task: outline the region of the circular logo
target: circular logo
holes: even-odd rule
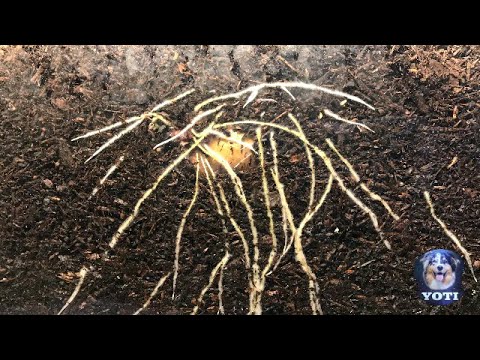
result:
[[[420,298],[430,304],[435,305],[447,305],[459,300],[463,294],[461,283],[464,266],[462,258],[451,250],[438,249],[429,251],[416,260],[414,274],[418,284]]]

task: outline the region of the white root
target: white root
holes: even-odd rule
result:
[[[223,210],[215,190],[213,183],[212,178],[215,179],[215,174],[212,168],[207,159],[202,155],[201,157],[200,157],[205,176],[210,189],[210,193],[211,193],[215,203],[217,211],[221,219],[224,235],[228,232],[226,227]]]
[[[147,118],[150,118],[150,122],[149,129],[154,129],[154,126],[158,120],[159,121],[163,123],[163,124],[171,128],[173,128],[174,127],[172,123],[163,116],[161,114],[150,112],[143,115]]]
[[[86,276],[88,272],[88,270],[86,267],[82,267],[82,268],[79,273],[79,281],[76,287],[71,295],[65,304],[62,308],[57,314],[57,315],[61,315],[73,301],[75,299],[79,292],[84,282]]]
[[[123,130],[113,136],[108,140],[89,157],[85,162],[86,163],[88,162],[95,157],[104,150],[122,137],[128,133],[132,131],[137,127],[143,122],[143,118],[133,123]]]
[[[158,291],[163,285],[171,273],[167,273],[166,275],[161,278],[151,293],[149,297],[142,307],[137,310],[133,315],[137,315],[144,310],[150,305],[151,301],[156,295]]]
[[[221,156],[210,148],[208,145],[204,144],[201,148],[202,150],[206,150],[207,154],[222,165],[227,171],[230,176],[238,197],[242,202],[246,210],[249,221],[252,234],[252,241],[255,247],[258,245],[258,232],[256,228],[255,223],[253,216],[253,211],[250,205],[247,200],[243,187],[242,183],[240,179],[228,162]],[[254,250],[254,267],[258,260],[259,254],[258,249]]]
[[[224,293],[223,284],[223,277],[224,269],[226,264],[222,264],[220,271],[218,283],[218,299],[219,305],[218,314],[224,315],[225,314],[225,310],[223,304],[223,291]]]
[[[283,185],[280,180],[277,165],[272,170],[272,175],[273,177],[281,198],[282,206],[285,210],[292,234],[292,238],[290,243],[286,250],[282,254],[275,265],[274,270],[276,269],[284,255],[288,252],[293,241],[295,249],[295,257],[308,277],[309,281],[309,291],[310,303],[313,314],[321,314],[323,313],[318,299],[319,287],[315,274],[308,263],[303,250],[302,239],[303,230],[306,225],[320,209],[331,190],[333,179],[333,175],[331,174],[324,192],[316,206],[310,209],[302,220],[297,229],[294,224],[294,220],[285,195]],[[270,135],[271,145],[275,159],[277,156],[276,144],[272,134]]]
[[[278,168],[271,169],[272,176],[276,185],[278,193],[279,193],[282,205],[286,211],[287,217],[293,236],[292,236],[295,241],[295,251],[296,259],[300,264],[303,270],[306,274],[309,280],[309,289],[310,305],[314,315],[322,314],[322,310],[318,298],[319,287],[315,275],[308,264],[302,248],[300,235],[297,231],[297,229],[294,224],[294,219],[287,201],[283,185],[281,182],[279,175]],[[271,145],[275,158],[277,151],[276,144],[274,140],[273,134],[272,132],[270,137]]]
[[[333,175],[330,175],[325,191],[315,209],[308,213],[298,227],[294,234],[294,240],[295,256],[298,262],[301,264],[302,268],[309,278],[310,300],[311,306],[314,314],[323,314],[320,303],[318,298],[319,294],[319,287],[315,273],[308,264],[303,250],[302,237],[303,230],[305,226],[313,217],[323,204],[331,189],[333,181]]]
[[[269,98],[258,98],[257,101],[260,102],[268,102],[277,103],[277,101],[273,99]]]
[[[105,175],[100,181],[98,186],[97,186],[93,189],[89,199],[94,196],[98,192],[100,188],[105,182],[116,170],[124,160],[125,158],[122,154],[117,160],[109,169]]]
[[[377,217],[374,212],[359,199],[355,196],[353,192],[345,186],[344,182],[334,169],[331,161],[325,153],[316,147],[314,147],[314,150],[317,155],[321,157],[329,171],[334,177],[341,189],[361,210],[369,216],[372,224],[387,248],[389,250],[391,250],[391,245],[389,241],[383,237],[383,233],[380,228]]]
[[[346,119],[341,117],[333,112],[327,109],[324,109],[324,111],[325,115],[329,116],[336,120],[344,122],[349,124],[358,126],[364,128],[369,131],[373,133],[376,133],[371,128],[366,125],[365,124],[349,120]]]
[[[284,86],[282,86],[281,89],[285,92],[294,100],[296,100],[296,99],[290,91]]]
[[[272,241],[272,247],[267,263],[264,268],[261,274],[261,278],[262,288],[266,287],[265,286],[265,280],[266,276],[273,264],[273,262],[277,253],[277,238],[275,232],[273,215],[271,209],[270,198],[270,194],[268,186],[267,176],[265,167],[264,152],[262,141],[261,127],[258,127],[256,131],[260,162],[262,180],[262,184],[264,197],[265,205],[267,216],[269,220],[269,230]]]
[[[248,243],[244,234],[240,227],[236,221],[233,217],[231,213],[231,209],[226,198],[225,193],[223,187],[220,182],[217,182],[217,186],[219,190],[221,199],[226,211],[228,217],[232,225],[239,236],[241,240],[243,248],[244,248],[245,266],[247,270],[251,268],[251,261],[249,253],[250,252]]]
[[[401,218],[394,212],[390,206],[384,199],[374,192],[368,188],[366,184],[362,183],[360,185],[361,189],[369,195],[372,199],[381,203],[387,211],[392,218],[397,221]]]
[[[212,114],[217,112],[226,105],[221,105],[213,109],[209,110],[201,113],[193,118],[191,122],[184,128],[177,133],[177,134],[162,142],[156,145],[155,145],[154,149],[156,149],[180,137],[195,126],[196,122],[197,123],[204,118]]]
[[[287,253],[288,241],[288,230],[287,217],[285,209],[282,206],[282,228],[284,236],[284,245],[281,256],[279,260]],[[279,261],[278,260],[275,266],[274,265],[274,270],[275,270],[279,263]]]
[[[214,151],[207,145],[202,145],[201,149],[205,151],[207,155],[211,157],[223,166],[229,175],[234,185],[235,191],[237,195],[246,209],[252,235],[253,252],[254,252],[252,267],[253,290],[250,295],[250,313],[261,314],[262,311],[260,303],[256,301],[258,293],[262,291],[258,261],[259,261],[258,234],[253,215],[253,211],[246,197],[241,180],[230,165],[224,158]]]
[[[224,218],[224,214],[216,193],[215,188],[213,184],[212,177],[215,181],[215,174],[207,159],[202,155],[201,157],[201,161],[207,180],[208,184],[216,206],[217,212],[221,217],[221,219],[224,235],[225,233],[225,247],[228,252],[229,246],[226,234],[228,233]],[[223,276],[225,264],[221,266],[218,282],[218,298],[219,306],[217,314],[225,314],[223,303]],[[211,173],[212,178],[209,177]],[[247,254],[248,252],[248,246],[247,248]]]
[[[278,266],[283,258],[289,250],[293,242],[293,236],[296,230],[296,225],[295,227],[293,216],[291,212],[283,189],[283,185],[280,180],[278,165],[278,153],[273,130],[270,133],[270,145],[272,149],[274,164],[273,169],[271,169],[273,179],[274,179],[280,197],[282,208],[282,223],[284,231],[285,239],[285,243],[283,251],[273,268],[272,272],[275,271]],[[291,241],[288,240],[288,226],[292,234]]]
[[[196,315],[203,300],[203,298],[206,293],[210,288],[211,287],[216,276],[219,270],[223,269],[231,256],[228,251],[226,251],[224,256],[212,271],[210,275],[208,284],[203,288],[200,294],[197,299],[196,305],[193,310],[191,314],[192,315]]]
[[[113,236],[109,244],[110,248],[114,248],[118,241],[121,236],[130,225],[137,216],[144,201],[155,191],[158,186],[169,173],[182,161],[196,148],[199,146],[199,145],[207,135],[208,131],[215,123],[211,123],[204,132],[202,132],[192,145],[174,160],[162,173],[157,179],[153,185],[147,190],[137,202],[135,206],[132,214],[122,223]]]
[[[258,90],[253,90],[255,91],[252,91],[249,97],[246,102],[243,106],[243,108],[244,108],[256,98],[258,94]]]
[[[87,133],[74,138],[70,141],[76,141],[80,139],[86,138],[108,131],[114,129],[123,125],[138,121],[138,120],[142,120],[142,116],[136,116],[128,119],[124,121],[120,121],[100,129],[94,130]]]
[[[298,262],[301,264],[302,268],[309,278],[310,300],[311,306],[314,314],[323,314],[318,298],[319,294],[319,286],[314,272],[308,264],[303,250],[302,239],[303,230],[305,226],[314,216],[323,204],[329,193],[330,193],[333,181],[333,175],[330,174],[328,182],[324,192],[319,202],[315,208],[306,215],[294,233],[294,240],[295,256]]]
[[[184,227],[186,223],[188,215],[189,215],[196,201],[198,195],[199,189],[199,175],[200,163],[198,157],[198,152],[197,154],[196,177],[194,188],[194,193],[190,203],[184,214],[182,218],[177,232],[175,244],[175,249],[174,272],[173,281],[172,300],[174,300],[175,296],[176,283],[177,281],[179,266],[180,246]]]
[[[398,221],[400,218],[392,209],[388,203],[381,197],[377,194],[368,188],[367,185],[362,182],[358,174],[354,169],[350,162],[345,158],[343,156],[338,150],[330,139],[326,139],[326,142],[328,145],[336,154],[340,159],[347,167],[352,176],[357,183],[360,182],[360,186],[363,191],[369,195],[372,199],[381,203],[390,215],[394,220]]]
[[[235,230],[239,236],[241,240],[244,250],[245,264],[246,270],[250,269],[251,260],[249,254],[249,246],[245,236],[243,232],[238,224],[232,216],[230,207],[226,198],[225,193],[220,181],[217,181],[217,185],[224,208],[225,208],[226,214]],[[222,217],[222,223],[225,235],[227,231],[226,225],[223,218],[224,214],[222,207],[218,199],[213,183],[212,178],[215,180],[216,176],[208,160],[203,155],[201,158],[202,163],[209,186],[215,202],[218,214]],[[208,154],[208,149],[202,149],[202,146],[200,145],[201,150],[206,154]]]
[[[197,113],[201,108],[213,102],[221,101],[234,98],[237,99],[245,94],[250,93],[257,92],[265,88],[282,88],[282,87],[286,89],[291,88],[298,88],[310,90],[323,92],[331,95],[345,98],[361,104],[371,109],[371,110],[375,110],[375,108],[364,101],[357,97],[343,92],[312,84],[305,83],[299,82],[276,82],[272,83],[265,83],[253,86],[245,89],[238,92],[215,97],[208,99],[197,105],[194,109]]]
[[[151,116],[157,118],[163,122],[167,125],[171,126],[171,124],[159,114],[155,114],[155,112],[168,105],[172,104],[181,99],[187,96],[195,91],[195,89],[191,89],[183,93],[172,99],[167,100],[158,105],[154,107],[151,111],[139,116],[132,117],[124,121],[120,121],[102,128],[95,130],[89,132],[83,135],[74,138],[70,141],[75,141],[83,138],[87,138],[98,134],[104,132],[114,129],[123,125],[131,123],[139,120],[143,120],[147,117]]]
[[[308,161],[311,172],[310,183],[310,187],[309,204],[308,209],[311,210],[313,205],[315,194],[315,183],[316,181],[315,176],[315,172],[314,159],[313,159],[311,151],[308,145],[304,143],[305,149],[307,156]],[[301,126],[297,119],[292,115],[290,113],[289,116],[290,120],[294,123],[297,128],[298,132],[304,137],[305,137],[305,135]]]
[[[180,94],[172,99],[170,99],[166,100],[153,108],[151,112],[155,112],[166,106],[170,105],[187,96],[196,91],[194,90],[196,89],[192,89],[185,91],[186,92]]]
[[[357,182],[357,183],[361,181],[360,177],[351,164],[338,150],[333,143],[328,137],[326,140],[327,145],[331,148],[340,159],[347,167],[355,182]]]
[[[334,169],[329,158],[324,151],[321,150],[298,132],[281,125],[277,124],[252,120],[240,120],[240,121],[218,124],[213,127],[215,128],[219,128],[244,124],[258,125],[276,128],[286,132],[299,138],[303,142],[312,148],[312,149],[323,161],[327,168],[334,177],[343,192],[364,212],[370,217],[372,224],[387,248],[387,249],[391,250],[391,246],[388,240],[385,239],[379,225],[378,220],[374,212],[359,199],[355,196],[351,190],[347,189],[343,181]]]
[[[432,201],[429,192],[425,190],[424,195],[425,199],[429,207],[432,216],[437,222],[443,230],[446,235],[450,238],[462,253],[466,260],[469,268],[476,283],[477,279],[474,272],[473,267],[472,261],[470,255],[466,249],[462,245],[458,237],[449,230],[444,222],[436,215]]]

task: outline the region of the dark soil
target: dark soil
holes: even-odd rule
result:
[[[289,110],[301,120],[308,138],[326,150],[323,139],[330,137],[368,185],[388,201],[402,219],[394,222],[380,205],[370,200],[349,181],[356,194],[375,211],[392,250],[386,248],[368,219],[336,186],[326,203],[304,233],[305,253],[320,283],[322,308],[328,314],[480,314],[479,287],[467,270],[463,280],[465,295],[460,302],[443,308],[427,305],[417,297],[413,268],[415,259],[432,248],[456,249],[431,216],[422,195],[425,190],[431,193],[438,214],[464,243],[478,269],[480,257],[480,174],[480,133],[478,95],[480,80],[480,48],[467,46],[15,46],[1,47],[0,59],[0,314],[56,314],[74,290],[78,280],[75,274],[84,264],[93,266],[79,295],[67,310],[68,314],[131,314],[143,304],[159,279],[173,268],[174,240],[180,220],[191,198],[195,177],[194,165],[185,160],[145,204],[133,225],[107,259],[102,257],[114,232],[130,213],[136,201],[183,148],[181,143],[171,143],[158,153],[151,148],[166,137],[166,133],[151,133],[145,126],[128,135],[88,164],[83,163],[113,132],[73,143],[69,140],[85,132],[142,113],[164,100],[195,86],[200,92],[166,111],[179,128],[187,124],[192,107],[215,90],[220,94],[250,86],[255,82],[300,80],[339,89],[363,98],[378,109],[374,112],[351,103],[342,109],[337,98],[296,91],[297,103],[283,93],[270,92],[280,103],[253,103],[250,114],[266,112],[266,117]],[[206,182],[202,180],[199,200],[185,228],[176,298],[171,301],[171,277],[143,313],[150,314],[189,314],[211,271],[223,255],[225,238]],[[262,304],[265,314],[309,314],[308,281],[292,255],[268,278]],[[281,173],[294,214],[300,219],[308,205],[309,171],[301,143],[277,131]],[[224,274],[224,303],[226,314],[246,314],[248,307],[248,288],[240,244],[232,228],[227,237],[234,255]],[[241,176],[252,200],[260,234],[269,234],[257,172],[247,170]],[[336,121],[316,118],[324,106],[361,121],[375,130],[373,134]],[[125,154],[126,160],[94,198],[88,199],[93,188],[120,154]],[[200,313],[215,314],[219,306],[215,285],[206,295]],[[226,185],[231,202],[240,220],[244,217],[232,189]],[[325,172],[318,162],[318,197],[326,179]],[[269,250],[269,236],[261,237],[262,262]],[[330,153],[338,171],[348,179],[347,171]],[[274,212],[277,217],[281,208],[274,204]],[[448,168],[455,156],[459,160]]]

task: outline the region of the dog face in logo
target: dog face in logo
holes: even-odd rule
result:
[[[425,254],[420,260],[420,261],[423,266],[423,278],[427,286],[432,290],[445,290],[455,285],[456,277],[455,271],[461,260],[453,256],[451,252],[445,251],[432,251]]]

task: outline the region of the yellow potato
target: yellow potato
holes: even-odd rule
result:
[[[242,171],[250,168],[253,164],[255,158],[252,150],[245,146],[235,142],[219,138],[213,138],[207,143],[210,149],[226,160],[235,171]],[[244,138],[244,134],[234,133],[230,133],[241,141],[250,145],[253,145],[255,141],[249,138]],[[207,158],[212,168],[216,172],[222,167],[220,163],[210,157]],[[190,159],[192,163],[196,163],[196,155],[192,155]],[[201,167],[202,173],[203,175],[203,167]]]

